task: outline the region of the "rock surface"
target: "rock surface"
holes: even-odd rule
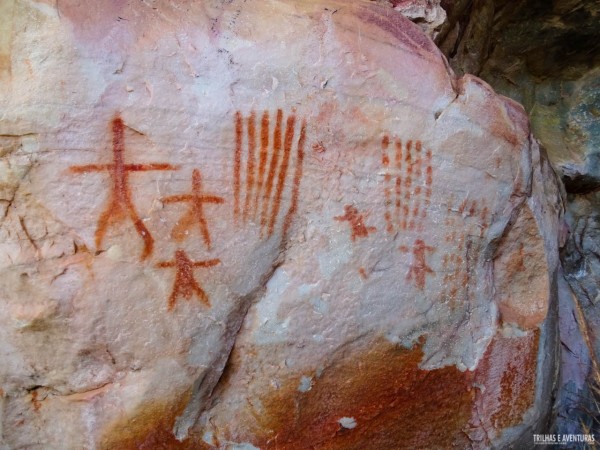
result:
[[[558,417],[556,428],[558,432],[573,433],[600,432],[597,392],[600,380],[600,334],[596,331],[600,322],[599,294],[600,290],[600,260],[598,256],[600,167],[597,150],[600,146],[600,30],[598,23],[600,4],[595,0],[564,0],[560,1],[528,0],[517,2],[502,0],[483,0],[475,2],[460,0],[444,0],[441,5],[447,10],[448,18],[436,39],[457,73],[471,72],[479,75],[501,93],[521,102],[529,113],[533,133],[547,151],[551,163],[565,185],[567,211],[566,245],[560,254],[567,281],[559,291],[561,299],[561,335],[563,358],[562,370],[563,386],[557,403]],[[574,332],[573,326],[581,328],[580,332]],[[569,311],[580,311],[575,316]]]
[[[435,38],[442,27],[446,22],[447,17],[445,9],[442,7],[441,0],[383,0],[379,2],[392,7],[399,12],[405,17],[417,24],[429,37]]]
[[[0,27],[0,208],[0,447],[52,449],[205,448],[393,448],[526,445],[547,419],[556,363],[555,302],[562,200],[552,169],[532,137],[524,110],[473,76],[455,77],[440,52],[418,27],[387,7],[368,2],[305,1],[221,2],[52,2],[2,2],[7,18]]]

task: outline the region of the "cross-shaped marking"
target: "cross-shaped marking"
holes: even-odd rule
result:
[[[169,268],[174,267],[176,270],[176,274],[172,292],[169,298],[168,307],[169,312],[174,308],[176,301],[179,296],[183,296],[187,300],[191,299],[194,293],[195,293],[201,302],[210,308],[210,303],[208,297],[204,291],[196,281],[193,272],[194,268],[207,268],[217,265],[221,262],[220,259],[214,259],[202,261],[191,261],[184,250],[178,249],[175,254],[175,259],[171,261],[164,261],[157,264],[158,268]]]
[[[176,195],[170,196],[162,199],[163,203],[190,202],[190,207],[187,212],[178,222],[172,231],[172,237],[178,241],[182,241],[186,235],[186,231],[190,229],[193,224],[197,222],[204,242],[210,251],[211,245],[211,239],[203,208],[203,203],[220,204],[224,203],[224,199],[220,197],[202,192],[202,180],[200,170],[194,169],[192,176],[192,190],[190,194]]]
[[[131,196],[131,190],[129,184],[129,172],[177,170],[178,166],[162,163],[138,164],[125,164],[124,159],[125,146],[124,141],[124,130],[125,126],[123,120],[117,115],[112,121],[112,129],[113,139],[112,143],[113,157],[113,164],[95,164],[72,166],[69,170],[74,173],[83,173],[107,171],[110,175],[112,183],[109,200],[107,206],[98,219],[95,235],[96,248],[99,249],[109,226],[122,222],[128,218],[132,221],[137,232],[144,241],[144,248],[141,256],[142,260],[147,258],[153,251],[154,239],[135,210]]]

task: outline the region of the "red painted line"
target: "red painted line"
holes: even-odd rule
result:
[[[175,195],[163,198],[161,198],[161,202],[164,203],[173,203],[190,201],[194,199],[195,199],[195,195],[191,194],[183,194],[179,195]]]
[[[270,199],[274,181],[275,173],[279,160],[279,154],[281,150],[282,142],[282,129],[283,113],[280,108],[277,113],[276,124],[274,132],[273,153],[271,160],[266,182],[265,193],[263,204],[261,222],[261,232],[266,228],[267,224],[268,212],[270,204]]]
[[[391,198],[391,193],[390,184],[392,177],[389,171],[389,167],[390,159],[387,150],[389,146],[389,138],[386,134],[382,139],[381,145],[382,151],[382,164],[385,168],[386,172],[384,176],[384,201],[385,211],[384,216],[386,223],[386,229],[389,233],[393,233],[393,225],[391,217],[390,206],[392,201]]]
[[[260,151],[258,173],[257,187],[254,202],[254,217],[255,219],[259,209],[260,197],[262,193],[268,153],[269,137],[269,129],[270,123],[268,111],[264,111],[261,122],[261,136]]]
[[[166,163],[151,163],[147,164],[124,164],[124,171],[152,171],[171,170],[175,170],[179,169],[179,166]]]
[[[410,168],[412,163],[412,155],[411,151],[412,147],[412,140],[408,140],[406,144],[407,153],[406,156],[406,163],[408,164],[408,168]]]
[[[477,211],[478,206],[476,200],[473,200],[471,203],[471,205],[469,211],[469,216],[474,216]]]
[[[404,206],[404,214],[405,218],[403,224],[403,228],[406,229],[406,225],[405,224],[409,214],[410,214],[409,207],[411,194],[412,180],[412,169],[413,171],[412,162],[412,141],[408,141],[406,144],[406,176],[404,179],[404,187],[406,188],[406,192],[404,194],[404,200],[407,202]]]
[[[283,158],[281,163],[274,201],[273,208],[270,219],[268,234],[269,236],[273,234],[276,221],[279,214],[282,194],[284,187],[288,169],[291,150],[293,142],[295,122],[295,115],[290,115],[287,120],[285,137]]]
[[[402,144],[401,140],[397,140],[395,144],[396,149],[395,160],[396,168],[399,170],[403,169],[402,168],[402,156],[403,158],[402,149]]]
[[[402,190],[402,179],[401,175],[396,176],[395,187],[395,193],[396,197],[395,206],[395,211],[396,221],[400,221],[401,212],[402,200],[401,202]]]
[[[240,174],[241,166],[242,144],[243,123],[242,122],[242,117],[239,111],[237,111],[235,119],[235,130],[236,140],[235,144],[234,167],[234,216],[237,220],[239,216],[240,210]]]
[[[246,221],[249,213],[250,203],[254,186],[255,155],[256,149],[256,142],[255,123],[256,115],[253,110],[247,119],[248,137],[248,157],[246,175],[246,191],[243,215],[244,222]]]
[[[382,139],[381,147],[382,149],[382,163],[384,167],[388,167],[389,165],[389,157],[387,153],[387,149],[389,146],[389,138],[386,134]]]
[[[432,193],[432,187],[431,189],[433,178],[432,159],[432,155],[431,150],[427,150],[426,155],[426,200],[425,200],[427,208],[430,204],[430,200]]]
[[[87,165],[73,166],[69,168],[69,171],[73,173],[80,173],[97,172],[101,171],[110,170],[113,168],[113,164],[89,164]]]
[[[395,182],[395,193],[396,197],[395,206],[395,218],[396,222],[400,223],[401,215],[401,208],[402,200],[401,202],[402,192],[402,158],[403,160],[402,141],[398,139],[395,143],[396,150],[395,153],[395,166],[398,172],[398,175]]]
[[[285,237],[289,230],[293,217],[297,210],[298,199],[301,179],[302,179],[303,171],[304,149],[306,133],[306,122],[305,119],[302,123],[298,145],[295,171],[293,180],[291,201],[291,205],[285,218],[283,228],[283,236]]]
[[[387,211],[386,211],[384,216],[386,221],[386,231],[389,233],[393,233],[393,231],[394,231],[390,213]]]
[[[415,150],[416,150],[415,171],[415,175],[417,178],[421,177],[422,171],[422,145],[421,141],[416,141]]]
[[[135,227],[138,233],[142,238],[144,242],[144,248],[141,257],[142,261],[143,260],[150,256],[153,252],[154,240],[148,229],[145,226],[142,221],[137,215],[133,209],[130,209],[130,215]]]

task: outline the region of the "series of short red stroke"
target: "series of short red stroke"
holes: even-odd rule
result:
[[[271,117],[268,111],[263,111],[258,124],[255,111],[245,118],[238,111],[235,116],[235,148],[233,170],[234,204],[233,211],[236,224],[246,224],[251,221],[260,225],[261,238],[272,236],[279,225],[285,237],[296,212],[305,154],[306,120],[301,121],[299,135],[296,136],[296,115],[291,113],[284,122],[283,112],[280,108],[276,113],[274,130],[271,138]],[[98,220],[95,235],[96,248],[100,249],[109,227],[130,220],[144,243],[141,260],[148,258],[153,253],[154,239],[137,213],[132,198],[129,177],[131,172],[178,170],[179,166],[166,163],[152,163],[138,164],[125,162],[124,121],[117,114],[111,122],[113,162],[108,164],[92,164],[72,166],[69,172],[77,174],[97,172],[108,172],[111,181],[108,201]],[[421,144],[418,140],[414,148],[415,160],[413,164],[412,141],[406,143],[403,157],[401,141],[396,141],[395,166],[397,171],[395,189],[391,190],[390,157],[388,153],[389,139],[386,135],[382,141],[382,162],[387,171],[385,175],[386,222],[388,232],[394,232],[394,224],[404,229],[413,229],[416,220],[424,218],[431,194],[432,173],[431,164],[431,151],[427,151],[423,162]],[[193,169],[190,192],[162,198],[163,203],[188,203],[188,209],[173,229],[171,235],[178,242],[183,241],[192,227],[197,225],[203,241],[210,252],[212,242],[204,209],[205,204],[224,204],[224,198],[203,191],[201,172],[197,169]],[[205,305],[210,306],[208,296],[194,278],[194,268],[208,268],[221,264],[219,259],[192,261],[183,249],[176,249],[173,260],[159,262],[155,265],[161,268],[175,268],[176,273],[172,291],[168,301],[168,310],[173,309],[179,296],[189,300],[195,294]],[[352,238],[365,237],[375,228],[364,226],[362,217],[353,206],[346,205],[345,215],[334,218],[341,221],[348,221],[352,229]],[[410,199],[413,166],[415,179],[425,176],[423,210],[419,209],[419,200],[412,211],[412,219],[407,205]],[[283,197],[290,199],[287,211],[281,211]],[[417,185],[414,190],[415,197],[423,196],[421,186]],[[404,158],[404,199],[402,187],[402,162]],[[286,183],[289,173],[293,173],[292,184]],[[395,193],[395,214],[391,213]],[[295,153],[292,148],[297,141]]]

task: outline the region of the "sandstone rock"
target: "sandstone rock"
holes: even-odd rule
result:
[[[442,7],[439,0],[392,0],[392,6],[410,20],[419,25],[422,30],[430,37],[435,38],[446,19],[446,11]]]
[[[448,13],[448,18],[436,39],[456,72],[474,71],[501,93],[521,102],[530,115],[533,133],[544,147],[553,166],[563,182],[566,191],[568,240],[561,254],[564,273],[575,296],[572,301],[568,288],[563,288],[561,311],[572,316],[573,304],[579,304],[583,312],[574,323],[561,315],[560,327],[561,341],[569,343],[562,347],[562,374],[575,374],[570,379],[563,377],[564,389],[559,395],[557,429],[574,433],[574,426],[579,425],[579,434],[590,430],[598,435],[597,406],[588,404],[597,385],[600,350],[600,339],[595,331],[600,323],[599,295],[600,291],[600,260],[598,256],[600,169],[597,150],[600,143],[599,111],[600,95],[600,32],[598,26],[600,3],[593,0],[572,0],[556,2],[533,0],[514,2],[503,0],[485,0],[474,2],[448,0],[441,3]],[[573,332],[573,325],[583,328],[582,335]],[[583,418],[579,411],[594,411]],[[576,335],[583,340],[576,344]]]
[[[388,8],[369,2],[304,1],[226,2],[45,2],[6,2],[12,20],[0,45],[4,82],[0,84],[1,134],[0,310],[1,388],[0,442],[7,448],[299,448],[312,445],[327,448],[439,448],[454,444],[479,448],[524,443],[545,423],[555,371],[554,306],[561,204],[553,172],[531,136],[524,110],[471,75],[456,79],[433,43],[413,24]]]

